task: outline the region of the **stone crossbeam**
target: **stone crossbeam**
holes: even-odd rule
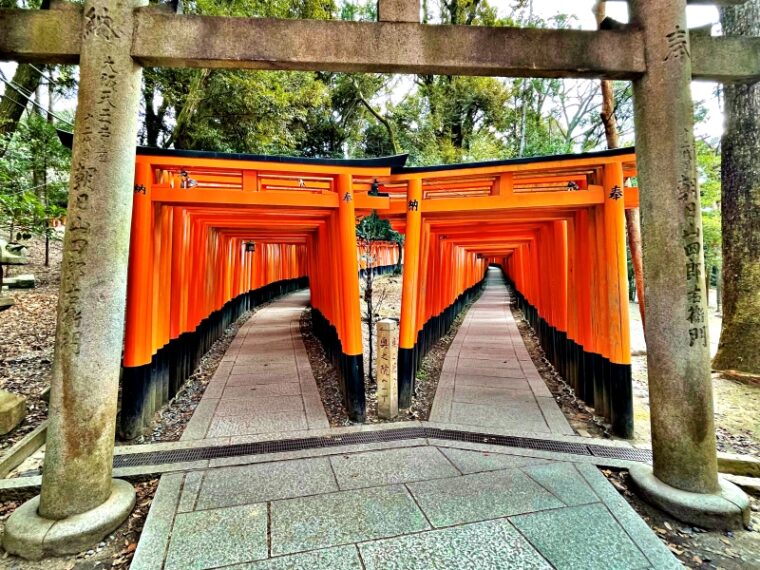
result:
[[[738,81],[754,82],[760,80],[760,38],[752,37],[731,37],[721,36],[715,37],[694,35],[690,38],[692,58],[692,78],[697,79],[709,80],[728,83]]]
[[[553,30],[430,25],[402,22],[358,22],[216,17],[179,15],[148,7],[137,12],[132,57],[146,66],[311,70],[329,71],[548,77],[599,77],[619,79],[636,79],[646,70],[641,32],[633,28],[599,31]],[[0,9],[0,59],[64,63],[77,63],[80,47],[81,11],[69,9],[42,11]],[[751,81],[760,79],[760,38],[739,38],[696,36],[692,38],[693,78],[728,82],[738,80]]]

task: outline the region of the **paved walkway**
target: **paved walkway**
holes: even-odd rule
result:
[[[429,421],[435,422],[532,433],[570,434],[574,433],[531,360],[509,307],[509,296],[500,271],[491,267],[488,272],[485,289],[479,300],[471,307],[447,353]]]
[[[559,569],[620,570],[681,568],[676,559],[591,462],[592,457],[578,457],[470,443],[420,439],[384,443],[374,449],[367,445],[283,453],[212,460],[210,469],[163,475],[130,570],[187,570],[226,567],[244,570],[450,570]]]
[[[289,295],[260,310],[242,326],[215,373],[181,439],[185,441],[268,433],[302,432],[330,427],[329,425],[301,336],[299,323],[301,314],[309,299],[309,290]]]
[[[422,438],[339,445],[342,434],[393,429],[401,424],[381,424],[329,429],[298,330],[298,318],[309,294],[298,292],[260,311],[242,328],[213,379],[184,436],[186,446],[215,446],[272,439],[288,451],[216,458],[174,466],[177,472],[163,475],[132,564],[131,570],[201,570],[224,567],[239,570],[438,570],[569,569],[620,570],[681,568],[676,559],[597,469],[595,457],[473,443]],[[531,363],[509,311],[506,292],[497,274],[489,273],[486,292],[469,313],[448,354],[432,420],[469,425],[470,430],[537,432],[549,437],[571,439],[570,430]],[[299,446],[300,434],[335,437],[336,446],[321,447]]]

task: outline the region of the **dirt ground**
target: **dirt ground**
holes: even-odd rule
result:
[[[130,516],[121,526],[93,548],[75,555],[50,558],[35,562],[25,560],[12,556],[0,549],[0,569],[17,570],[104,570],[108,568],[112,570],[127,570],[130,565],[158,484],[158,479],[129,479],[136,491],[136,506]],[[0,496],[0,526],[10,516],[17,506],[36,495],[36,491],[11,492],[5,491]]]
[[[0,388],[27,396],[27,416],[20,426],[5,436],[0,436],[0,454],[9,448],[47,418],[47,404],[41,397],[43,392],[50,384],[56,321],[56,306],[60,281],[61,241],[53,240],[50,245],[50,267],[44,267],[44,240],[32,240],[28,252],[30,265],[5,267],[6,276],[34,274],[38,285],[32,290],[12,290],[5,293],[15,299],[15,305],[9,309],[0,313]]]
[[[448,349],[456,334],[466,313],[465,309],[455,321],[448,334],[441,338],[431,349],[425,357],[418,373],[412,404],[408,409],[399,409],[399,416],[390,420],[380,419],[377,414],[377,386],[375,380],[370,380],[368,371],[365,369],[366,423],[381,423],[428,419],[443,363]],[[301,317],[301,330],[314,375],[320,390],[327,415],[331,426],[336,427],[350,424],[342,402],[337,372],[327,358],[319,340],[311,333],[311,312],[308,308]],[[388,275],[375,276],[373,284],[373,296],[375,307],[375,320],[390,318],[398,319],[400,315],[402,279],[400,275]],[[362,330],[364,355],[365,362],[369,362],[369,331],[366,323],[367,305],[364,299],[365,283],[361,283],[362,296],[361,309],[365,319]]]
[[[718,373],[712,373],[715,414],[716,433],[719,451],[760,456],[760,386],[746,383],[724,376]],[[632,360],[634,396],[634,443],[651,443],[649,398],[647,377],[646,356],[634,356]]]

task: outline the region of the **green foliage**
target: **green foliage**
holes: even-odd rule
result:
[[[191,149],[331,157],[372,157],[408,152],[410,165],[462,162],[583,151],[603,147],[604,133],[598,113],[600,100],[598,81],[447,76],[404,76],[315,72],[273,72],[173,69],[150,69],[145,71],[144,97],[145,119],[141,134],[142,144]],[[376,18],[376,3],[372,0],[311,0],[303,3],[290,0],[196,0],[185,5],[187,12],[218,15],[370,21]],[[423,3],[423,20],[432,23],[500,26],[571,27],[577,24],[563,15],[547,21],[525,14],[526,2],[515,2],[508,16],[502,18],[487,0],[449,0]],[[620,81],[615,87],[621,133],[631,133],[630,85]]]
[[[0,226],[11,242],[28,239],[33,235],[40,235],[50,232],[49,221],[65,215],[70,154],[68,150],[59,143],[54,126],[36,113],[28,113],[20,123],[18,129],[9,142],[6,153],[0,160]]]
[[[369,242],[376,241],[389,241],[399,243],[404,239],[400,233],[393,230],[389,221],[378,216],[377,212],[373,210],[371,214],[361,219],[357,225],[356,230],[356,235],[358,239]]]
[[[721,194],[721,156],[718,144],[711,144],[708,140],[697,139],[695,143],[699,184],[701,197],[701,201],[703,232],[703,245],[706,265],[720,267],[722,262],[721,253],[721,210],[720,206]]]

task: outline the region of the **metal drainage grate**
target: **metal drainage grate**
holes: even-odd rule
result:
[[[113,462],[114,468],[167,464],[291,451],[412,439],[429,438],[553,452],[645,462],[652,461],[651,451],[638,449],[610,447],[598,445],[553,441],[523,437],[509,436],[425,427],[415,427],[365,432],[358,432],[341,435],[312,437],[220,446],[139,453],[115,456]]]
[[[456,430],[448,430],[433,428],[425,428],[430,438],[488,444],[502,446],[548,451],[584,455],[591,455],[586,445],[573,443],[552,441],[512,436],[504,436],[486,433],[464,432]]]
[[[643,449],[610,447],[591,444],[587,446],[594,456],[608,458],[642,462],[651,462],[653,458],[651,450]]]

